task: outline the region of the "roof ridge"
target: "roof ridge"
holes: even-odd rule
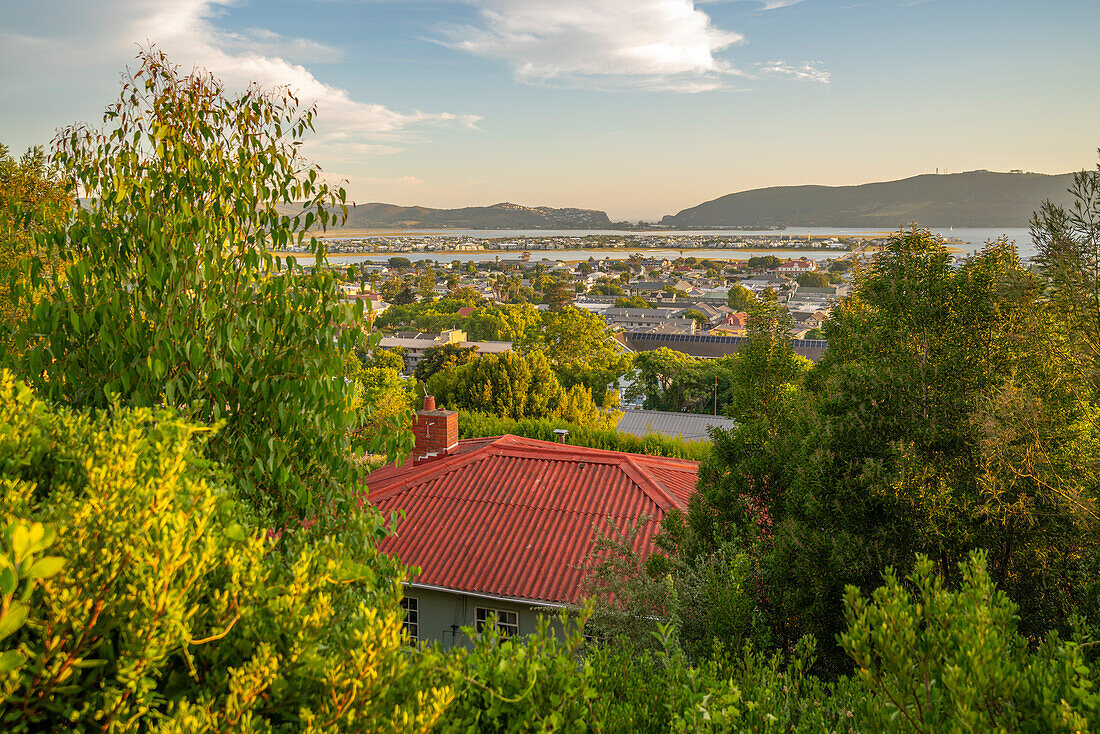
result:
[[[614,460],[619,460],[618,457],[636,457],[642,460],[665,464],[679,464],[686,467],[697,468],[700,462],[683,458],[662,456],[642,453],[621,451],[583,446],[572,444],[566,444],[510,434],[504,434],[494,438],[493,444],[499,443],[500,439],[509,439],[505,445],[518,448],[529,442],[536,444],[541,448],[560,453],[579,453],[591,455],[597,454],[602,455]],[[467,441],[472,442],[484,439],[463,439],[460,444]]]
[[[697,473],[698,462],[676,458],[592,448],[558,443],[508,434],[494,437],[465,439],[458,443],[472,449],[415,463],[410,467],[391,464],[379,470],[383,483],[393,482],[377,492],[371,492],[371,474],[366,477],[367,494],[376,502],[413,486],[431,474],[446,475],[492,455],[540,461],[583,462],[620,467],[651,500],[659,504],[679,504],[671,490],[648,473],[651,468],[691,474]],[[523,452],[524,448],[532,448],[535,443],[543,453],[536,457]]]
[[[680,503],[670,490],[651,476],[630,457],[625,462],[627,468],[631,469],[627,473],[657,505],[663,509],[675,506],[679,507]]]
[[[392,464],[382,468],[390,468],[396,481],[390,486],[386,487],[374,495],[370,490],[370,474],[367,475],[366,482],[369,496],[374,500],[385,498],[398,491],[412,486],[415,481],[426,475],[437,471],[441,474],[448,474],[475,461],[484,459],[487,450],[493,445],[490,443],[467,452],[452,454],[434,458],[414,465],[406,472],[400,472],[405,466],[397,467]],[[388,478],[384,476],[383,481]]]

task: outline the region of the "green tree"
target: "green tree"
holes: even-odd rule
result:
[[[829,277],[826,273],[814,271],[800,274],[795,278],[797,282],[801,287],[823,288],[829,286],[831,281]]]
[[[42,289],[35,288],[24,266],[34,256],[41,256],[41,265],[48,269],[47,277],[52,277],[58,264],[56,258],[47,256],[37,238],[64,223],[71,214],[74,203],[70,192],[55,170],[51,170],[41,149],[33,147],[17,160],[10,156],[7,147],[0,143],[0,358],[7,354],[11,360],[15,348],[14,333],[20,324],[27,319]]]
[[[785,307],[779,303],[773,291],[767,290],[761,298],[749,304],[747,329],[748,343],[739,350],[733,363],[733,370],[728,397],[730,416],[744,421],[761,420],[772,430],[781,423],[794,405],[794,396],[811,363],[794,352],[791,343],[791,318]]]
[[[743,312],[747,311],[751,303],[755,302],[755,297],[752,292],[739,283],[734,283],[730,287],[727,299],[727,306],[738,312]]]
[[[87,197],[66,228],[52,231],[49,242],[67,263],[59,277],[43,282],[49,297],[37,304],[23,331],[28,347],[19,368],[47,397],[73,405],[102,408],[112,404],[178,406],[190,420],[224,424],[210,446],[240,478],[242,488],[259,507],[280,517],[309,515],[344,499],[343,487],[354,475],[347,461],[348,428],[356,423],[342,378],[345,357],[358,331],[340,327],[357,322],[363,308],[343,305],[321,241],[304,236],[308,228],[329,223],[344,194],[330,191],[301,160],[296,143],[312,124],[313,109],[301,110],[287,91],[267,92],[253,86],[234,98],[212,77],[199,71],[183,77],[159,52],[142,52],[139,69],[124,83],[120,101],[107,109],[102,132],[78,125],[61,132],[54,158]],[[275,258],[269,248],[282,249],[291,242],[308,246],[316,263],[308,273],[292,258]],[[301,209],[291,216],[279,208],[291,202]]]
[[[427,388],[436,398],[438,404],[449,408],[488,412],[517,419],[528,417],[555,417],[562,389],[545,356],[537,351],[525,356],[510,352],[485,355],[468,363],[438,372],[428,381]]]
[[[390,268],[399,269],[409,269],[413,264],[409,258],[398,256],[393,256],[388,259],[387,263]]]
[[[404,370],[405,363],[404,358],[404,349],[400,347],[389,349],[384,349],[376,347],[368,350],[365,345],[361,344],[355,348],[355,355],[363,366],[367,368],[385,369],[400,372]]]
[[[626,292],[619,286],[609,282],[595,283],[589,290],[589,293],[593,295],[601,295],[624,296]]]
[[[513,305],[490,306],[481,308],[468,319],[466,328],[470,339],[476,341],[506,341],[521,342],[529,331],[538,329],[542,322],[542,315],[535,307],[528,304],[515,304]]]
[[[693,320],[699,329],[705,329],[709,323],[709,318],[702,312],[695,309],[689,309],[682,314],[682,318],[688,318]]]
[[[699,401],[701,361],[680,352],[662,347],[658,349],[638,352],[633,357],[634,379],[626,394],[627,399],[643,398],[645,408],[651,410],[684,411]]]
[[[617,298],[615,302],[615,308],[630,308],[647,309],[653,307],[645,299],[640,296],[634,296],[632,297],[627,297]]]
[[[972,547],[989,549],[991,575],[1020,603],[1026,632],[1061,628],[1082,599],[1082,563],[1096,545],[1095,466],[1079,458],[1092,453],[1096,438],[1091,409],[1075,400],[1075,387],[1045,345],[1053,328],[1039,302],[1038,283],[1019,263],[1012,245],[995,241],[955,270],[943,245],[925,231],[901,232],[856,283],[853,295],[843,301],[824,326],[830,349],[811,375],[815,396],[812,425],[804,428],[801,476],[789,478],[778,516],[793,511],[779,536],[781,561],[815,582],[790,598],[792,607],[809,610],[845,582],[869,587],[885,564],[907,569],[915,551],[928,553],[949,578]],[[823,622],[832,614],[823,608],[813,613]]]
[[[390,298],[390,303],[394,305],[406,305],[416,303],[418,299],[418,295],[416,290],[411,285],[403,284],[401,288]]]
[[[603,318],[589,311],[569,306],[559,311],[544,313],[540,328],[529,330],[515,346],[522,353],[541,352],[546,356],[565,388],[582,383],[599,403],[607,391],[616,388],[618,381],[630,368],[630,360],[611,334]]]
[[[418,381],[426,383],[433,375],[444,369],[463,365],[478,358],[476,346],[465,346],[455,343],[449,343],[428,348],[414,370],[413,375]]]
[[[1063,355],[1062,360],[1080,375],[1086,384],[1091,385],[1093,403],[1100,399],[1100,163],[1095,170],[1076,173],[1070,191],[1072,202],[1068,209],[1047,201],[1033,217],[1031,223],[1031,236],[1038,251],[1036,261],[1040,267],[1050,306],[1065,328],[1059,339],[1050,341],[1049,347]]]
[[[546,287],[544,299],[549,306],[551,311],[560,311],[566,307],[572,305],[575,291],[571,284],[562,280],[554,280]]]
[[[418,275],[416,280],[417,286],[417,293],[422,298],[434,298],[435,278],[435,274],[431,271],[426,271]]]
[[[769,255],[767,256],[758,256],[750,257],[747,262],[749,269],[755,269],[772,270],[779,267],[783,262],[776,256]]]
[[[858,666],[857,675],[866,692],[859,702],[860,717],[869,730],[920,732],[963,731],[1064,732],[1082,731],[1100,711],[1100,697],[1092,689],[1086,644],[1080,638],[1063,641],[1053,633],[1032,653],[1033,642],[1018,633],[1017,607],[991,582],[984,553],[975,553],[959,565],[960,587],[956,592],[947,589],[928,557],[919,557],[912,573],[904,581],[887,568],[883,584],[867,599],[852,585],[846,590],[845,613],[848,629],[839,638],[844,650]]]

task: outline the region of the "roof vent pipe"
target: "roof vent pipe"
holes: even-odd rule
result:
[[[557,438],[557,442],[560,444],[567,444],[567,437],[570,432],[566,429],[555,429],[554,432]]]

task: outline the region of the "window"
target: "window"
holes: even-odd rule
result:
[[[503,610],[475,607],[475,628],[480,633],[488,624],[491,619],[495,619],[497,629],[505,636],[519,635],[518,613]]]
[[[412,642],[418,641],[419,637],[418,600],[416,597],[404,597],[401,601],[401,608],[405,611],[404,628]]]

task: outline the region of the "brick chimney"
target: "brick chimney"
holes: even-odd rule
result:
[[[457,447],[458,439],[457,412],[436,409],[434,396],[425,396],[423,409],[417,413],[413,426],[415,444],[409,458],[413,461],[434,456],[443,456],[449,454]]]

